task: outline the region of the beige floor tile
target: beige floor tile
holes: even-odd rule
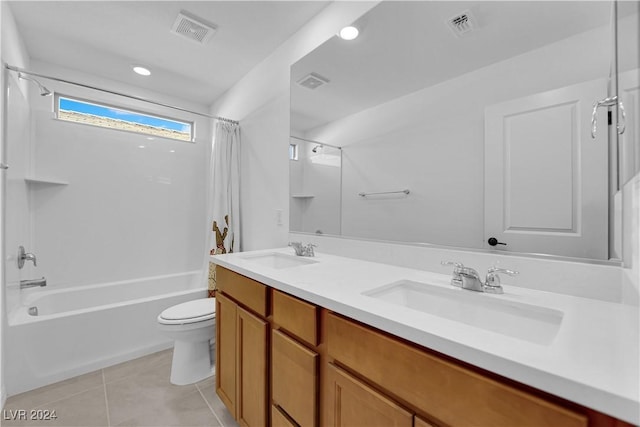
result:
[[[135,359],[116,365],[104,369],[104,378],[107,383],[130,377],[156,368],[171,363],[172,359],[173,349],[168,349]]]
[[[8,398],[4,409],[31,409],[46,404],[57,401],[90,389],[98,387],[102,388],[103,384],[102,372],[99,370],[56,383],[17,395]]]
[[[145,413],[139,411],[132,417],[114,425],[120,426],[143,427],[155,427],[159,426],[166,427],[173,426],[180,427],[195,426],[218,427],[220,424],[209,408],[196,388],[194,386],[193,391],[156,405],[152,410]]]
[[[221,422],[224,427],[237,427],[238,424],[216,393],[215,388],[215,376],[213,376],[196,384],[196,385],[206,400]]]
[[[26,410],[26,420],[12,419],[7,420],[7,408],[3,413],[2,427],[8,427],[19,426],[23,427],[30,426],[46,426],[55,427],[59,426],[72,427],[87,427],[108,426],[107,412],[105,399],[104,388],[101,386],[36,408],[35,411],[49,411],[48,414],[52,415],[55,410],[55,418],[38,420],[36,419],[31,419],[33,414],[30,410]]]
[[[166,405],[173,400],[197,391],[195,385],[177,386],[169,382],[171,364],[158,366],[154,369],[144,371],[127,378],[112,382],[106,384],[109,413],[112,425],[116,425],[130,419],[142,419],[153,416],[157,409]]]

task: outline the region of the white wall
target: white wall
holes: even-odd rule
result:
[[[609,27],[584,33],[492,65],[339,120],[307,133],[307,137],[343,147],[343,213],[342,234],[347,236],[419,242],[481,249],[484,245],[484,112],[486,106],[592,79],[601,79],[604,92],[610,64]],[[392,198],[361,198],[359,192],[393,191],[407,188],[411,195]]]
[[[3,136],[1,160],[10,165],[10,169],[2,173],[1,192],[9,192],[14,201],[6,206],[0,206],[1,223],[0,240],[2,244],[0,251],[0,277],[2,278],[0,288],[0,405],[4,405],[6,396],[5,377],[6,368],[4,354],[7,319],[5,310],[7,297],[6,283],[19,277],[18,269],[15,263],[18,243],[27,239],[26,186],[20,178],[26,167],[26,153],[25,146],[28,146],[30,135],[23,130],[29,128],[18,123],[9,130],[7,120],[12,117],[17,121],[23,122],[28,120],[30,112],[26,99],[28,92],[27,82],[19,82],[7,72],[3,72],[0,87],[4,88],[8,80],[12,79],[13,85],[12,96],[17,102],[13,104],[11,109],[4,110],[7,105],[6,93],[3,88],[0,92],[0,106],[1,111],[0,130]],[[6,2],[0,2],[0,62],[20,67],[29,67],[29,59],[23,42],[18,32],[15,20],[10,8]],[[9,132],[13,137],[22,138],[23,145],[17,145],[8,141]],[[15,220],[10,226],[4,217],[5,213]],[[7,198],[1,197],[3,204]]]
[[[630,176],[632,177],[622,188],[622,244],[624,264],[624,283],[623,291],[626,299],[638,304],[640,299],[640,121],[640,92],[638,88],[640,81],[640,2],[625,2],[622,6],[635,12],[618,22],[618,65],[620,72],[620,76],[618,89],[627,111],[627,128],[625,133],[619,137],[623,153],[622,170],[621,174],[623,184]]]
[[[187,121],[195,121],[197,140],[193,143],[68,122],[55,119],[52,111],[54,98],[32,94],[33,126],[33,145],[29,174],[37,178],[52,178],[69,185],[30,184],[31,241],[29,249],[38,256],[38,267],[33,274],[38,277],[46,276],[49,288],[85,285],[202,269],[206,232],[206,186],[211,136],[211,123],[209,119],[109,94],[42,79],[48,88],[61,94]],[[39,72],[139,96],[183,106],[185,102],[138,90],[114,81],[109,82],[52,65],[34,61],[32,67]]]
[[[289,74],[291,65],[330,37],[334,36],[341,27],[354,21],[378,2],[341,1],[330,4],[299,31],[244,77],[212,106],[211,113],[239,120],[241,125],[241,221],[243,228],[241,250],[250,250],[284,245],[288,242],[289,206],[289,167],[288,162],[289,126]],[[276,219],[278,209],[283,212],[283,225],[278,225]]]
[[[341,223],[341,153],[339,149],[327,146],[323,146],[312,152],[319,144],[292,138],[292,143],[298,144],[298,160],[290,160],[290,194],[295,195],[313,196],[311,197],[290,197],[290,230],[313,233],[339,235]]]

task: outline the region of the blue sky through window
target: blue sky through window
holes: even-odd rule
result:
[[[119,120],[151,126],[158,128],[167,129],[190,134],[191,130],[191,124],[174,121],[167,119],[160,118],[110,107],[102,106],[90,103],[59,97],[59,110],[81,113]]]

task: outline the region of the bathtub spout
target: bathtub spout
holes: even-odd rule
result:
[[[47,285],[46,280],[43,276],[41,279],[21,280],[20,283],[20,289],[22,289],[34,287],[43,287]]]

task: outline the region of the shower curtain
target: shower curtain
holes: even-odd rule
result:
[[[239,160],[240,132],[239,125],[224,121],[217,121],[214,134],[211,163],[213,166],[211,188],[210,255],[229,253],[240,251],[239,182]],[[215,265],[209,263],[209,297],[215,296],[216,285],[215,280]]]

